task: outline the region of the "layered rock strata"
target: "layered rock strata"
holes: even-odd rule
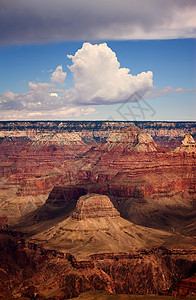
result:
[[[176,148],[174,151],[177,152],[185,152],[189,153],[196,152],[196,145],[195,141],[191,135],[189,134],[185,134],[184,138],[181,143],[181,146]]]
[[[112,299],[120,299],[121,296],[110,294],[130,294],[130,299],[134,298],[133,294],[139,294],[142,299],[159,298],[153,295],[190,295],[192,300],[196,294],[194,277],[187,280],[181,279],[191,277],[195,266],[195,251],[169,251],[164,248],[153,248],[148,251],[144,250],[118,253],[103,253],[91,256],[84,260],[78,260],[75,256],[65,252],[45,249],[41,245],[31,242],[27,242],[19,233],[8,232],[0,232],[0,259],[1,263],[0,274],[0,295],[1,299],[43,299],[55,298],[56,300],[73,298],[84,292],[91,291],[100,291],[100,296],[97,292],[96,299],[102,299],[101,291],[107,291],[110,295],[103,298]],[[89,299],[94,299],[93,295],[89,293]],[[122,299],[129,298],[123,295]]]
[[[122,149],[126,151],[147,152],[152,152],[157,151],[157,146],[150,135],[145,130],[141,130],[136,126],[133,123],[131,126],[125,129],[117,130],[114,131],[110,133],[107,139],[106,143],[103,147],[103,149],[112,150]]]
[[[118,217],[121,215],[120,214],[114,207],[108,196],[97,194],[89,194],[82,196],[78,199],[77,203],[76,208],[72,214],[72,218],[74,219],[81,220],[85,220],[88,218],[98,218],[102,217],[111,218]]]

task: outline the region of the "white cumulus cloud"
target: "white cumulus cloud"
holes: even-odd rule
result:
[[[80,117],[97,113],[93,105],[108,105],[118,103],[123,103],[128,100],[130,102],[136,99],[131,96],[137,93],[142,97],[153,98],[162,96],[172,92],[177,93],[193,92],[193,90],[186,90],[180,87],[176,88],[168,86],[157,92],[153,84],[153,75],[152,71],[143,72],[137,75],[132,75],[130,69],[121,67],[114,52],[108,47],[106,43],[98,44],[84,43],[82,47],[73,55],[67,56],[72,60],[72,64],[69,68],[73,74],[74,82],[74,87],[67,89],[57,88],[54,82],[63,84],[67,73],[63,71],[62,66],[58,66],[53,73],[49,83],[43,82],[28,82],[29,91],[21,94],[6,90],[0,97],[0,120],[51,119],[59,119],[76,117]]]
[[[67,74],[66,72],[63,72],[62,66],[58,66],[55,71],[51,74],[51,80],[52,82],[56,82],[60,84],[62,87],[65,83],[65,79]]]
[[[69,68],[73,73],[75,85],[74,88],[78,95],[75,101],[85,104],[91,103],[92,104],[107,104],[118,103],[130,97],[134,92],[139,91],[143,95],[147,91],[153,88],[153,73],[150,71],[141,73],[136,76],[131,75],[129,68],[121,68],[115,53],[108,47],[106,43],[93,45],[90,43],[84,43],[81,49],[76,52],[74,56],[68,54],[68,58],[72,59],[73,64]]]

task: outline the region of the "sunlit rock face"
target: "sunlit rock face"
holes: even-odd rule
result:
[[[138,133],[140,130],[138,127],[133,124],[131,124],[131,126],[125,129],[115,130],[111,132],[110,133],[107,139],[107,142],[110,143],[123,143],[128,144],[131,146],[135,146],[137,143],[137,139]]]
[[[120,214],[114,207],[108,196],[96,194],[88,194],[80,197],[77,202],[76,208],[72,215],[73,220],[74,219],[83,220],[90,218],[109,217],[118,217],[121,215]]]
[[[185,146],[189,146],[193,145],[194,147],[195,143],[195,142],[193,138],[190,134],[185,134],[184,138],[182,142],[182,145]]]
[[[117,150],[119,148],[126,151],[147,152],[152,152],[157,151],[157,146],[150,134],[148,134],[145,130],[141,130],[136,126],[132,123],[131,126],[125,129],[116,130],[111,132],[110,133],[107,139],[106,147],[109,149]]]
[[[181,143],[181,146],[176,148],[174,151],[177,152],[186,152],[190,153],[191,152],[195,152],[196,150],[196,145],[195,141],[191,135],[189,134],[185,134],[184,138]]]
[[[157,146],[150,134],[148,134],[145,130],[141,130],[138,134],[137,139],[138,137],[138,142],[134,149],[134,151],[141,152],[152,152],[157,151]]]

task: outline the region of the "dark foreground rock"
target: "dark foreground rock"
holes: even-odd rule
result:
[[[162,248],[154,248],[148,251],[143,250],[132,253],[107,253],[99,255],[92,255],[85,261],[79,261],[72,255],[54,250],[49,250],[45,249],[40,245],[25,241],[24,237],[19,233],[2,230],[0,236],[0,297],[3,299],[67,299],[78,296],[82,292],[101,290],[114,294],[126,294],[150,295],[154,294],[175,295],[179,295],[184,287],[186,290],[186,295],[194,295],[196,292],[195,287],[190,280],[185,279],[194,275],[196,251],[169,250]]]

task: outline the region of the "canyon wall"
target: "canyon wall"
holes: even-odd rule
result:
[[[111,293],[161,294],[172,295],[195,293],[193,281],[195,266],[195,220],[196,212],[195,198],[196,184],[195,123],[155,122],[139,122],[135,125],[128,122],[0,122],[0,225],[2,229],[0,236],[0,254],[2,263],[0,270],[1,296],[5,298],[20,297],[45,299],[53,296],[59,299],[74,297],[85,291],[104,290]]]
[[[179,295],[183,288],[187,287],[191,280],[181,281],[184,278],[191,278],[195,265],[195,251],[169,251],[164,248],[154,248],[149,251],[141,251],[133,253],[128,253],[93,255],[88,260],[82,261],[78,261],[73,255],[53,250],[43,249],[41,246],[31,242],[26,242],[20,233],[5,231],[0,231],[0,256],[1,260],[0,279],[0,296],[4,299],[20,298],[29,299],[37,298],[40,299],[47,299],[51,297],[55,297],[55,299],[67,299],[78,296],[81,292],[100,290],[104,290],[110,293],[121,294],[129,294],[152,295],[156,294],[163,295]],[[192,290],[189,289],[189,295],[195,294],[195,286],[192,286]]]

